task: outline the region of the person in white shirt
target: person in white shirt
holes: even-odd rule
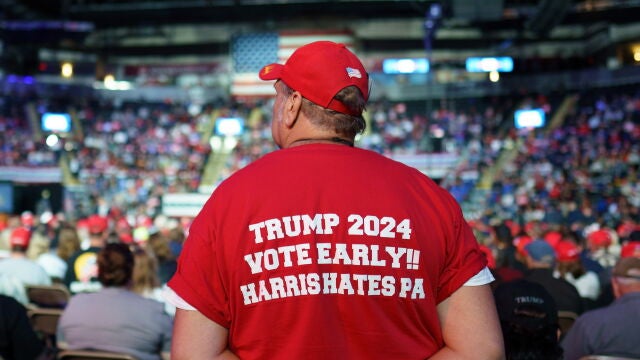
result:
[[[67,261],[74,253],[80,250],[80,239],[77,232],[74,228],[68,226],[61,228],[56,240],[52,241],[52,245],[49,252],[42,254],[37,258],[36,262],[44,268],[52,279],[63,281],[68,266]]]
[[[572,241],[566,239],[557,243],[555,247],[557,257],[557,261],[555,273],[556,277],[563,278],[575,286],[581,297],[589,301],[596,301],[601,293],[601,285],[599,277],[595,272],[586,270],[581,261],[580,256],[581,249]]]
[[[30,259],[25,255],[29,245],[31,235],[29,229],[22,227],[18,227],[12,231],[10,238],[10,257],[0,261],[0,274],[17,279],[25,285],[50,285],[52,282],[50,277],[44,269],[34,261]]]

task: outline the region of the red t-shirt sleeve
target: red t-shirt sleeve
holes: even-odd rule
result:
[[[445,242],[446,252],[446,262],[440,277],[439,287],[436,300],[438,304],[450,296],[487,265],[486,257],[479,247],[476,239],[471,229],[464,219],[462,212],[459,206],[452,197],[445,196],[448,201],[451,217],[452,234],[453,238]]]
[[[190,228],[188,237],[185,242],[179,258],[177,271],[167,285],[189,304],[213,321],[226,328],[230,326],[229,303],[229,298],[219,271],[221,254],[217,253],[215,245],[216,239],[211,224],[212,223],[210,210],[211,202],[209,202],[194,220]]]

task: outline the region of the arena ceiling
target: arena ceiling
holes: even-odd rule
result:
[[[566,49],[578,42],[585,44],[596,43],[613,26],[628,26],[640,20],[640,0],[444,0],[440,1],[402,0],[387,1],[341,0],[325,1],[309,0],[144,0],[140,1],[108,0],[5,0],[1,2],[4,23],[15,21],[62,20],[91,25],[85,36],[70,39],[52,39],[44,46],[95,53],[108,53],[115,56],[160,56],[170,54],[219,55],[228,52],[228,39],[231,32],[277,30],[305,27],[325,28],[332,27],[356,29],[361,48],[369,52],[408,51],[424,49],[427,32],[426,25],[433,4],[442,4],[442,15],[433,31],[432,49],[441,51],[503,52],[520,47],[543,45],[548,48]],[[583,46],[583,51],[591,51],[599,46]],[[3,41],[11,35],[5,28]],[[41,41],[47,36],[35,37]]]

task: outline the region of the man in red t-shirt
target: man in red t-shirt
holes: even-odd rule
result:
[[[358,58],[343,45],[321,40],[301,47],[285,63],[265,66],[260,73],[262,80],[275,80],[276,97],[273,110],[272,137],[281,150],[270,153],[231,176],[217,188],[194,221],[179,260],[178,270],[169,283],[168,299],[177,306],[172,347],[172,359],[240,358],[245,359],[499,359],[504,357],[502,337],[489,284],[493,280],[486,266],[487,262],[453,197],[419,171],[370,151],[353,147],[355,135],[365,130],[362,114],[368,97],[368,75]]]

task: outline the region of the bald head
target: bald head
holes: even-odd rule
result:
[[[640,292],[640,258],[632,257],[625,258],[621,258],[616,264],[612,272],[612,282],[614,293],[617,298],[629,293],[636,292]]]

